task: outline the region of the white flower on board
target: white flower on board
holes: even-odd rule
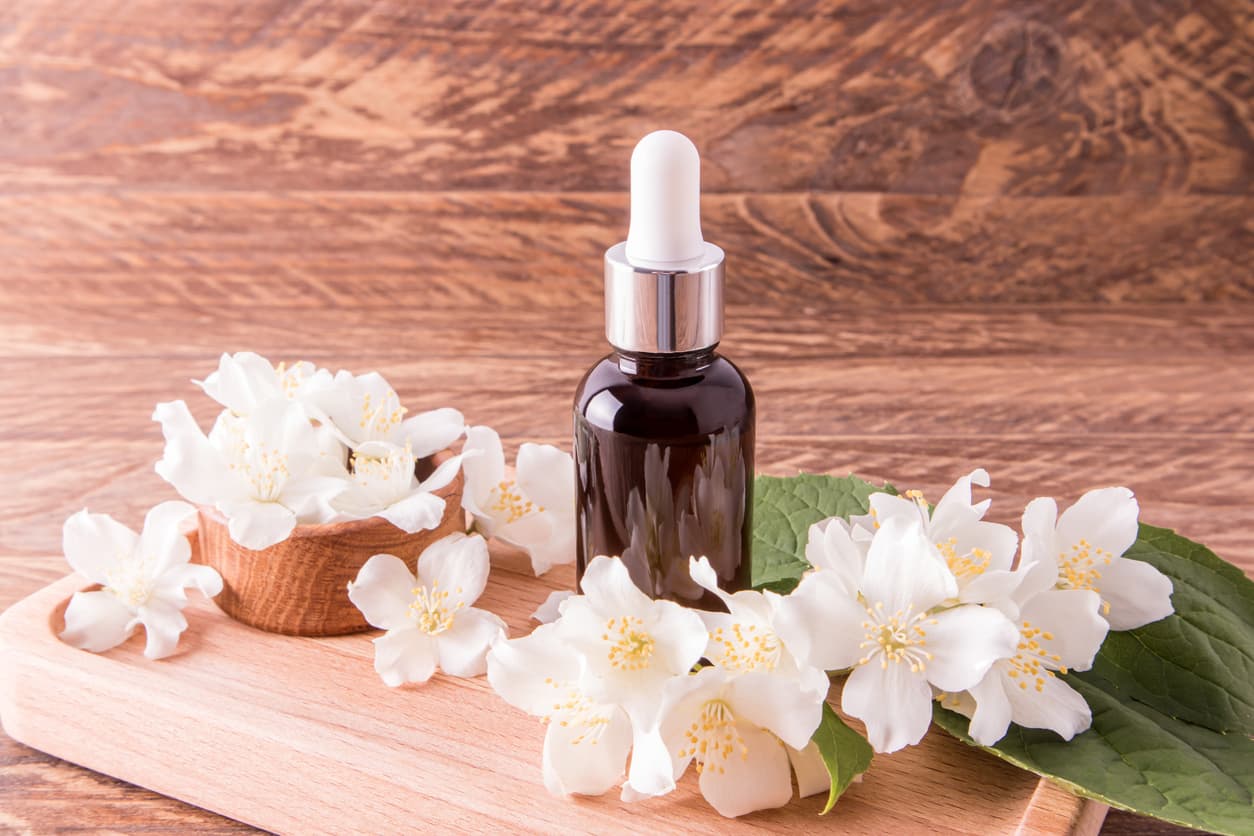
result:
[[[65,612],[66,627],[59,637],[72,646],[99,653],[121,644],[142,624],[146,633],[145,656],[153,660],[171,655],[188,623],[181,610],[187,605],[186,589],[193,586],[210,598],[222,591],[222,578],[210,567],[190,563],[191,549],[183,528],[191,526],[196,510],[185,502],[167,501],[150,509],[139,534],[104,514],[90,514],[85,509],[67,518],[63,528],[63,551],[72,569],[102,589],[74,594]]]
[[[1091,725],[1091,710],[1083,697],[1057,675],[1073,670],[1088,670],[1107,634],[1108,626],[1100,614],[1100,598],[1093,591],[1047,589],[1017,605],[1019,638],[1014,655],[995,662],[981,681],[961,695],[942,694],[941,704],[972,718],[968,733],[981,745],[993,745],[1005,735],[1011,722],[1023,727],[1053,730],[1067,741]]]
[[[504,452],[498,434],[489,427],[476,426],[468,429],[463,450],[465,481],[462,506],[473,516],[476,528],[486,536],[499,538],[528,552],[535,575],[543,574],[555,565],[571,563],[575,560],[575,471],[572,456],[550,445],[522,444],[517,455],[515,479],[506,479]]]
[[[809,747],[811,738],[820,721],[824,694],[802,688],[795,678],[765,671],[736,674],[718,666],[705,668],[693,675],[672,679],[666,684],[658,716],[657,733],[663,743],[661,747],[638,746],[633,755],[632,776],[624,791],[624,800],[635,800],[649,796],[637,788],[637,774],[669,770],[672,785],[694,761],[699,775],[699,786],[704,797],[723,816],[734,817],[758,810],[783,806],[793,798],[791,762],[795,759],[806,765],[818,753]],[[823,783],[807,780],[814,769],[797,769],[803,795],[825,788]],[[636,760],[645,760],[649,763],[637,766]]]
[[[1133,493],[1123,486],[1088,491],[1059,517],[1054,499],[1039,498],[1028,504],[1023,517],[1024,546],[1023,559],[1026,563],[1041,562],[1057,565],[1058,587],[1065,589],[1092,590],[1101,596],[1101,613],[1113,630],[1130,630],[1166,617],[1174,611],[1171,599],[1173,588],[1172,581],[1147,562],[1121,557],[1137,538],[1139,508]]]
[[[270,400],[243,417],[222,411],[208,436],[201,431],[183,401],[158,404],[152,418],[160,423],[165,439],[164,454],[154,469],[188,501],[215,508],[226,517],[231,538],[248,549],[259,550],[286,539],[298,522],[328,522],[337,515],[330,502],[347,487],[342,464],[335,459],[335,449],[328,449],[302,406],[291,400]]]
[[[472,606],[483,593],[489,572],[489,557],[486,542],[479,536],[454,533],[431,544],[419,556],[416,577],[400,558],[386,554],[375,555],[364,564],[355,580],[348,585],[348,596],[370,624],[387,632],[374,640],[376,670],[387,685],[395,687],[407,682],[426,682],[438,668],[446,674],[461,677],[474,677],[486,672],[486,655],[493,642],[507,630],[499,616]]]
[[[547,726],[543,747],[542,766],[545,786],[553,795],[603,795],[623,778],[634,732],[626,712],[618,704],[590,699],[583,687],[583,659],[562,639],[555,624],[545,624],[526,637],[496,643],[487,656],[487,677],[494,690],[508,703],[542,719]]]
[[[706,558],[690,558],[690,572],[695,582],[718,597],[727,609],[727,613],[699,611],[709,633],[709,640],[704,655],[712,664],[733,673],[763,672],[792,679],[803,689],[817,693],[821,698],[814,704],[815,726],[830,684],[826,674],[822,669],[800,663],[791,649],[793,639],[799,637],[781,635],[779,624],[784,597],[770,591],[740,591],[730,595],[718,587],[716,574]],[[798,624],[796,619],[788,619],[784,633],[798,629],[806,634],[802,640],[809,648],[811,625]]]
[[[661,686],[672,677],[686,675],[701,657],[708,643],[708,634],[699,614],[670,601],[650,599],[634,584],[625,565],[618,558],[598,556],[589,563],[580,583],[583,594],[562,602],[558,634],[586,659],[585,684],[590,698],[622,705],[633,721],[648,725],[659,703]]]
[[[839,573],[821,570],[808,574],[782,604],[783,634],[813,636],[809,648],[794,646],[794,652],[807,654],[802,662],[828,670],[852,669],[842,692],[842,710],[866,723],[868,740],[877,752],[890,752],[919,742],[931,722],[932,685],[943,691],[963,691],[977,684],[996,660],[1014,655],[1019,633],[1003,613],[993,608],[967,604],[939,610],[935,609],[957,597],[958,583],[917,518],[892,515],[875,531],[860,578],[853,589]]]

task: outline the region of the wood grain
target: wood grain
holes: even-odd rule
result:
[[[0,196],[0,252],[12,305],[35,306],[69,301],[92,307],[134,303],[186,305],[205,314],[220,306],[279,305],[292,312],[343,306],[375,309],[414,305],[495,313],[601,307],[601,260],[606,247],[626,236],[627,194],[418,194],[77,191]],[[1249,255],[1254,249],[1254,196],[1122,195],[1080,199],[860,194],[741,194],[707,195],[703,202],[703,232],[729,249],[727,298],[732,305],[755,306],[767,301],[794,321],[839,306],[957,303],[1251,302],[1254,298]]]
[[[375,0],[25,0],[0,9],[0,475],[0,608],[63,574],[58,528],[84,504],[134,524],[171,489],[152,472],[161,437],[149,418],[154,402],[185,396],[203,420],[207,407],[187,381],[208,372],[220,351],[245,349],[386,373],[412,408],[454,404],[507,439],[567,443],[570,392],[601,346],[600,256],[626,230],[626,160],[636,136],[657,126],[686,130],[704,151],[705,234],[729,251],[728,353],[751,375],[761,408],[759,460],[767,472],[852,471],[933,493],[977,463],[993,472],[994,517],[1013,522],[1027,498],[1046,492],[1067,500],[1096,485],[1122,483],[1136,489],[1146,520],[1176,528],[1254,573],[1254,516],[1247,499],[1254,450],[1254,18],[1243,0],[1064,0],[1043,4],[980,0],[933,4],[711,0],[645,8],[637,0],[415,4]],[[49,832],[89,826],[130,831],[240,831],[232,822],[45,757],[0,738],[0,830]],[[1104,833],[1168,832],[1148,820],[1113,813]]]
[[[0,182],[24,190],[80,183],[224,188],[426,190],[621,190],[626,182],[625,160],[635,138],[662,125],[689,132],[709,159],[705,183],[713,191],[831,190],[939,194],[1077,195],[1246,192],[1251,169],[1252,48],[1248,5],[1239,0],[1176,2],[1072,0],[1026,6],[1013,0],[973,0],[943,4],[781,2],[765,7],[739,0],[692,0],[646,8],[633,0],[540,4],[465,0],[428,6],[372,0],[205,0],[192,4],[148,0],[40,1],[10,5],[0,29],[0,113],[11,114],[0,137]]]
[[[544,728],[536,719],[502,705],[485,680],[437,676],[425,685],[387,689],[373,672],[371,637],[295,638],[260,633],[227,618],[210,603],[198,599],[188,610],[191,627],[177,654],[158,666],[144,660],[135,640],[102,656],[84,654],[56,638],[68,598],[83,582],[70,576],[25,600],[0,619],[0,705],[8,733],[39,748],[279,833],[396,832],[410,828],[418,815],[423,829],[561,833],[685,832],[690,833],[808,833],[821,829],[854,834],[927,831],[946,834],[1038,833],[1095,833],[1101,818],[1085,814],[1086,803],[942,734],[930,735],[921,746],[878,761],[825,821],[817,818],[823,798],[814,797],[731,821],[710,813],[696,786],[694,769],[667,798],[627,806],[614,794],[562,802],[544,792],[539,769]],[[551,591],[573,585],[573,566],[536,580],[524,555],[498,550],[481,605],[503,616],[515,636],[531,629],[529,615]],[[134,740],[144,740],[144,757],[134,757]]]

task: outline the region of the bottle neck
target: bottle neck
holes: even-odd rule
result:
[[[716,357],[716,345],[688,352],[676,353],[654,353],[632,352],[615,349],[615,357],[621,371],[628,375],[651,378],[669,378],[686,376],[703,370],[712,364]]]

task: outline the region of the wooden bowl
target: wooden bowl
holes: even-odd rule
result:
[[[465,517],[461,507],[463,477],[460,471],[450,484],[435,493],[446,501],[444,516],[436,529],[408,534],[379,517],[347,522],[297,526],[288,539],[260,551],[250,550],[231,540],[225,518],[213,508],[200,507],[198,534],[193,540],[197,561],[215,568],[223,577],[223,591],[213,600],[223,612],[243,623],[270,632],[303,636],[333,636],[372,629],[347,597],[347,584],[355,579],[361,566],[376,553],[389,553],[401,558],[413,569],[420,553],[430,544],[451,533],[465,530]],[[418,463],[419,474],[427,472],[452,453],[444,452]]]

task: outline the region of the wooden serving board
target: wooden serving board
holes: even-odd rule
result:
[[[740,833],[752,831],[874,833],[1097,833],[1106,807],[1085,801],[934,730],[920,746],[876,759],[862,782],[851,787],[828,817],[819,818],[820,796],[732,821],[721,818],[701,799],[692,771],[671,796],[627,806],[615,795],[567,800],[552,798],[542,786],[540,767],[544,726],[498,699],[483,678],[467,680],[438,675],[426,685],[388,689],[373,672],[371,634],[319,639],[287,637],[258,631],[230,619],[201,598],[187,608],[190,625],[175,656],[156,663],[142,658],[142,634],[100,656],[72,648],[58,641],[64,607],[83,581],[69,576],[22,600],[0,616],[0,718],[8,735],[34,748],[258,827],[277,832],[386,832],[434,828],[463,831]],[[529,615],[553,588],[570,588],[574,573],[564,567],[537,581],[518,554],[495,551],[493,572],[480,605],[502,614],[515,636],[530,630]]]

